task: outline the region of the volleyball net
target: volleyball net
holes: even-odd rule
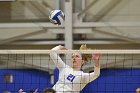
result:
[[[50,88],[57,82],[59,73],[58,70],[51,59],[49,55],[51,53],[57,53],[62,54],[61,57],[64,62],[66,62],[66,64],[70,65],[71,58],[70,55],[71,54],[75,52],[79,52],[83,54],[91,54],[98,53],[102,54],[100,59],[101,71],[100,76],[94,81],[88,84],[81,92],[82,93],[135,93],[136,89],[140,87],[140,50],[62,50],[58,51],[46,50],[0,50],[0,92],[3,93],[18,93],[19,89],[22,89],[27,92],[32,93],[34,92],[31,92],[38,88],[38,93],[42,93],[42,90],[46,88]],[[91,59],[89,59],[87,63],[84,65],[83,70],[85,72],[92,72],[94,71],[93,62],[95,62]]]

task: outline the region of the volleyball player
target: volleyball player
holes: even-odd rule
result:
[[[78,93],[89,83],[93,81],[97,78],[99,77],[100,73],[100,66],[99,62],[100,54],[95,54],[91,56],[82,55],[81,53],[77,52],[75,53],[73,53],[72,56],[71,61],[73,65],[72,66],[72,67],[69,66],[64,63],[57,53],[50,53],[50,56],[53,61],[59,70],[59,76],[58,76],[59,78],[55,85],[54,84],[53,88],[56,92],[57,93]],[[88,57],[91,57],[94,61],[93,65],[94,67],[94,72],[90,73],[83,73],[85,72],[81,71],[82,67],[85,63],[86,62]],[[55,47],[51,50],[62,50],[67,49],[63,46],[60,45]]]

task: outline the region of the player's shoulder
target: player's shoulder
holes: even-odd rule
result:
[[[72,71],[73,70],[69,65],[65,65],[65,67],[62,67],[61,71]]]

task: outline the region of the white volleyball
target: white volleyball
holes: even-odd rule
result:
[[[65,17],[64,13],[60,10],[53,10],[50,14],[49,18],[50,20],[53,24],[62,25],[64,23]]]

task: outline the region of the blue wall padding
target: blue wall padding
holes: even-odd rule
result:
[[[51,86],[50,79],[50,75],[46,72],[33,69],[28,69],[24,70],[26,69],[22,70],[24,69],[12,70],[8,70],[4,69],[6,70],[0,70],[0,93],[4,93],[2,92],[7,90],[11,91],[13,93],[18,93],[18,90],[22,88],[23,89],[26,91],[33,90],[35,90],[37,88],[40,90],[38,91],[42,91],[44,88],[49,87]],[[14,82],[12,83],[5,83],[4,78],[4,74],[13,74],[14,80],[13,78]]]
[[[81,92],[82,93],[135,93],[136,88],[140,87],[140,69],[102,69],[101,72],[100,77],[94,81],[88,84]],[[21,88],[23,88],[25,91],[34,90],[37,88],[39,89],[39,93],[45,88],[52,86],[52,85],[50,82],[50,75],[46,72],[33,69],[32,70],[30,69],[22,70],[24,69],[14,70],[8,70],[4,69],[6,70],[0,70],[0,93],[3,93],[3,91],[8,90],[12,92],[13,93],[18,93],[18,90]],[[6,84],[4,80],[4,74],[8,74],[6,73],[13,74],[14,78],[14,82],[12,83],[8,83]],[[55,69],[54,71],[55,79],[55,83],[58,79],[59,72],[58,69]]]
[[[101,72],[100,77],[86,86],[81,92],[82,93],[135,93],[136,90],[139,86],[140,88],[140,69],[105,69],[101,70]],[[91,91],[93,92],[90,92]]]

